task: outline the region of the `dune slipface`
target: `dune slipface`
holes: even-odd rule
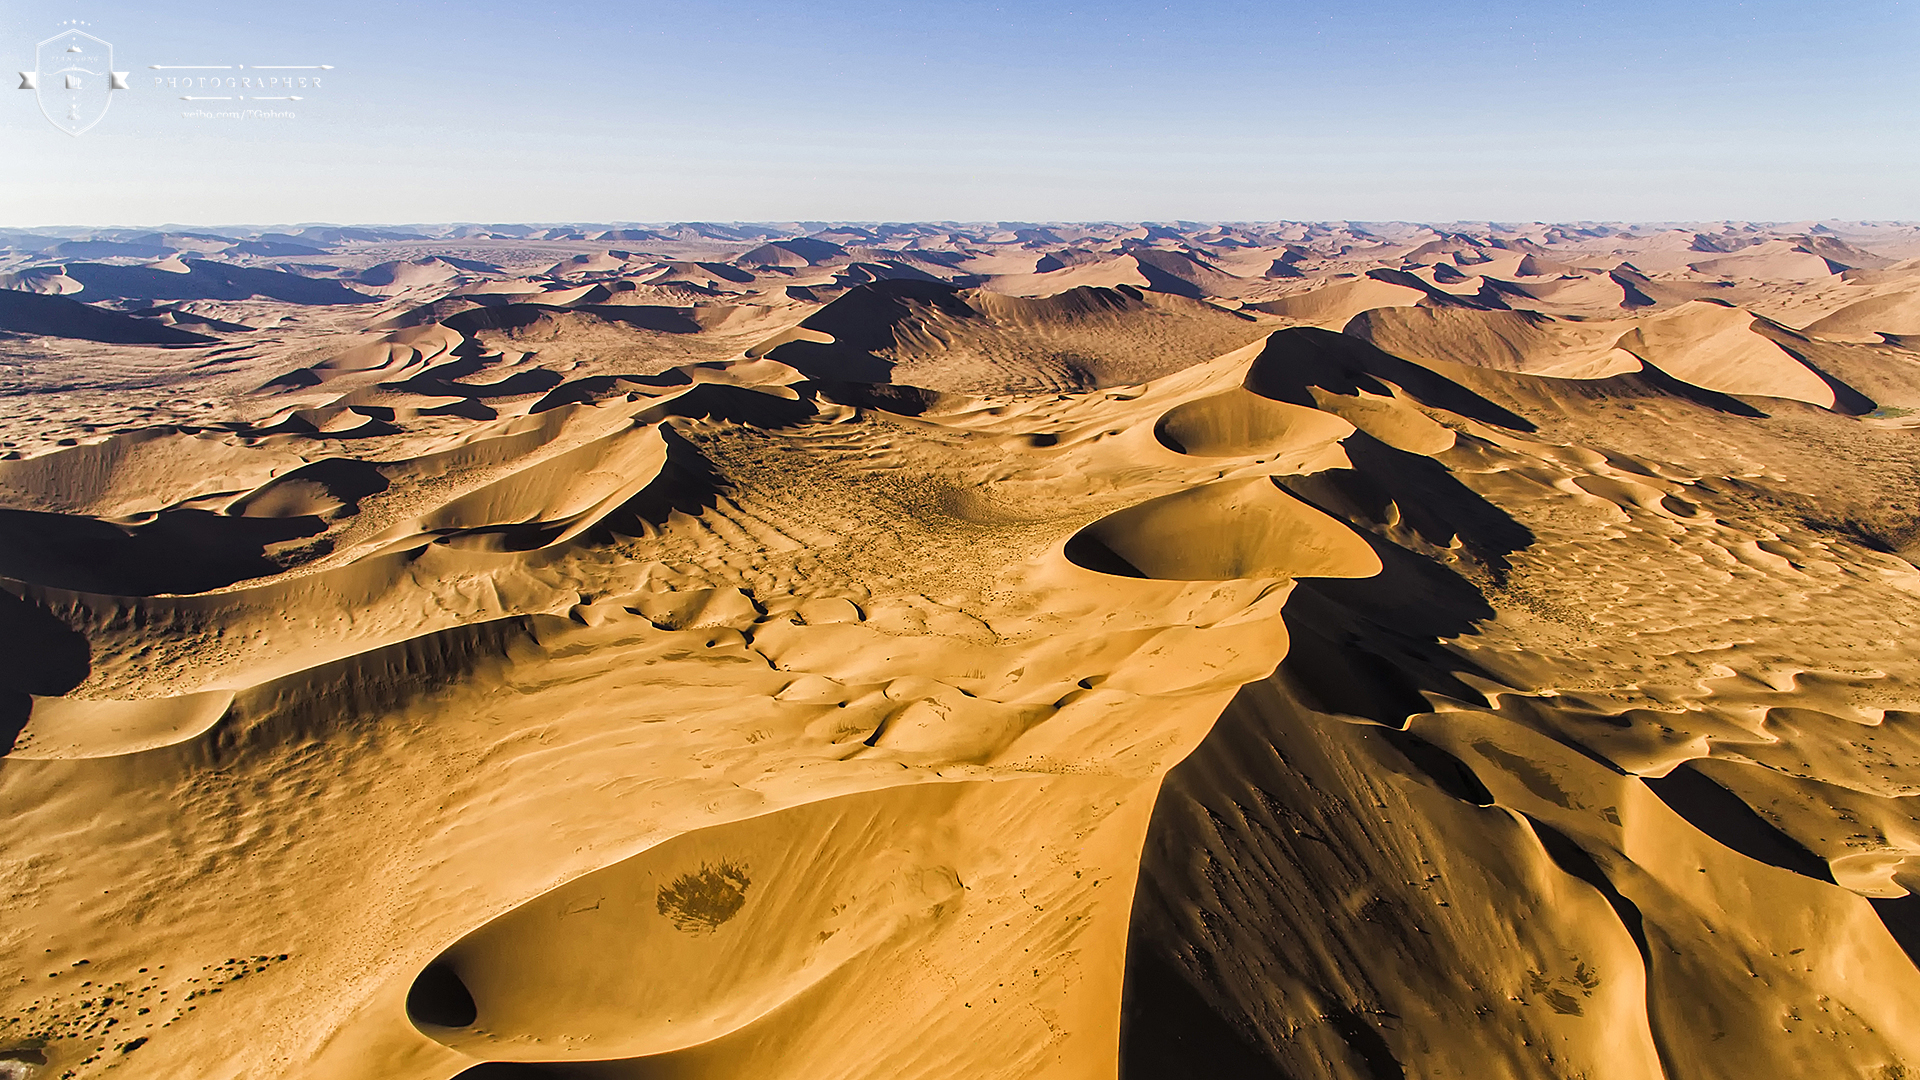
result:
[[[0,1075],[429,1080],[1461,1078],[1908,1077],[1920,1068],[1920,813],[1920,577],[1918,233],[1908,227],[1280,225],[486,227],[24,237],[0,256],[1,351],[11,380],[0,439]]]
[[[1367,546],[1345,526],[1295,499],[1264,478],[1256,478],[1190,488],[1113,514],[1089,526],[1068,543],[1071,554],[1077,545],[1096,566],[1118,559],[1139,576],[1176,580],[1191,580],[1307,576],[1367,577],[1379,572],[1379,560]]]

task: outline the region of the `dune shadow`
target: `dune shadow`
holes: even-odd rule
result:
[[[1405,453],[1357,431],[1344,442],[1353,467],[1273,480],[1301,501],[1351,526],[1370,546],[1382,569],[1373,576],[1298,580],[1283,612],[1291,643],[1271,678],[1245,688],[1195,754],[1173,772],[1150,825],[1129,949],[1122,1024],[1122,1077],[1284,1077],[1244,1025],[1252,1021],[1231,1003],[1211,1003],[1192,982],[1221,962],[1212,930],[1188,930],[1182,918],[1160,918],[1157,931],[1143,926],[1144,910],[1183,912],[1212,903],[1191,851],[1209,829],[1231,831],[1231,843],[1261,853],[1241,863],[1287,865],[1320,858],[1328,840],[1269,792],[1303,780],[1274,737],[1248,719],[1271,710],[1292,726],[1330,715],[1365,719],[1398,756],[1394,768],[1469,805],[1491,807],[1495,797],[1468,764],[1406,728],[1411,717],[1433,711],[1435,696],[1486,708],[1488,700],[1461,676],[1492,676],[1446,644],[1496,614],[1480,586],[1455,567],[1386,539],[1382,532],[1394,527],[1495,577],[1506,571],[1509,555],[1536,542],[1531,531],[1427,457]],[[1524,426],[1525,422],[1456,385],[1364,346],[1351,348],[1328,333],[1283,331],[1262,355],[1282,362],[1255,365],[1246,387],[1267,397],[1312,406],[1308,385],[1344,392],[1390,393],[1389,381],[1428,401],[1492,422]],[[1369,1013],[1334,996],[1353,992],[1343,985],[1321,1006],[1320,1020],[1351,1056],[1352,1074],[1376,1080],[1401,1080],[1409,1072]],[[1210,793],[1223,790],[1220,771],[1247,785],[1238,816],[1218,811]],[[1190,956],[1198,969],[1190,973],[1176,958]]]
[[[572,310],[586,313],[605,321],[637,329],[676,334],[699,334],[703,328],[684,308],[650,305],[582,305]]]
[[[1295,1080],[1260,1053],[1251,1038],[1218,1012],[1174,967],[1150,952],[1129,956],[1123,987],[1122,1015],[1130,1020],[1123,1025],[1119,1080]]]
[[[12,751],[30,720],[33,707],[32,695],[16,691],[0,690],[0,756],[4,756]]]
[[[1324,413],[1239,389],[1186,402],[1164,413],[1154,425],[1154,434],[1160,444],[1175,452],[1195,456],[1236,456],[1277,454],[1292,446],[1335,441],[1352,431],[1348,422]]]
[[[1441,643],[1443,639],[1473,633],[1476,621],[1492,617],[1494,611],[1474,585],[1436,561],[1368,536],[1384,568],[1372,578],[1320,579],[1299,582],[1283,613],[1291,643],[1275,674],[1303,703],[1320,712],[1361,717],[1394,729],[1404,728],[1410,717],[1433,710],[1428,693],[1484,707],[1486,698],[1457,676],[1463,672],[1485,677],[1484,671]]]
[[[593,1075],[579,1066],[517,1062],[484,1062],[461,1071],[451,1080],[575,1080]]]
[[[797,340],[784,343],[767,353],[767,357],[789,365],[811,379],[851,382],[887,383],[896,364],[891,360],[873,353],[846,347],[836,343],[823,343]]]
[[[416,701],[442,692],[520,650],[537,649],[541,628],[565,625],[563,618],[547,615],[518,615],[452,627],[367,650],[241,690],[216,725],[197,738],[196,755],[213,768],[223,767],[237,760],[303,741],[324,742],[351,732],[369,732]]]
[[[1523,432],[1535,431],[1535,424],[1460,384],[1418,364],[1395,357],[1358,338],[1312,327],[1296,327],[1275,332],[1249,369],[1243,385],[1256,394],[1307,407],[1317,407],[1309,387],[1351,396],[1364,391],[1382,396],[1392,394],[1389,384],[1396,386],[1421,403],[1489,424]]]
[[[1162,254],[1150,249],[1144,249],[1134,254],[1138,271],[1146,281],[1148,290],[1198,300],[1205,300],[1208,294],[1196,284],[1157,264],[1153,256]]]
[[[1068,539],[1065,545],[1064,553],[1069,560],[1082,568],[1113,576],[1145,579],[1149,576],[1101,541],[1095,533],[1089,530],[1081,530]]]
[[[87,639],[41,606],[0,589],[0,641],[6,644],[0,651],[0,757],[10,752],[31,717],[34,696],[62,696],[81,685],[91,673],[91,650]]]
[[[1405,1067],[1392,1052],[1390,1046],[1377,1027],[1370,1023],[1355,1009],[1344,1007],[1330,1008],[1325,1018],[1364,1065],[1373,1080],[1406,1080]]]
[[[625,375],[591,376],[565,381],[555,386],[528,410],[530,414],[537,414],[571,404],[596,403],[627,392],[633,386],[666,387],[685,385],[692,379],[678,368],[656,375],[646,376],[629,374]]]
[[[1367,277],[1385,283],[1414,289],[1424,294],[1421,307],[1458,308],[1481,310],[1501,310],[1509,308],[1501,293],[1531,296],[1510,286],[1504,290],[1492,281],[1484,279],[1479,292],[1470,296],[1451,293],[1431,285],[1413,273],[1404,270],[1382,267],[1368,271]]]
[[[1641,777],[1644,783],[1661,801],[1695,828],[1723,846],[1753,860],[1829,884],[1836,883],[1829,863],[1760,815],[1740,797],[1688,764],[1683,762],[1664,777]],[[1916,966],[1920,968],[1920,896],[1909,895],[1900,897],[1868,897],[1868,901],[1892,937]]]
[[[0,508],[0,575],[51,587],[125,596],[145,596],[202,592],[281,572],[289,564],[269,553],[268,548],[315,536],[325,530],[327,524],[317,516],[234,518],[202,510],[170,510],[139,526],[123,526],[96,518]]]
[[[1393,521],[1436,548],[1448,548],[1456,537],[1476,560],[1498,575],[1509,569],[1508,555],[1531,546],[1537,540],[1530,529],[1462,483],[1446,467],[1431,458],[1396,449],[1360,431],[1342,443],[1353,467],[1277,479],[1287,491],[1327,512],[1357,524],[1384,526]]]
[[[1642,913],[1636,905],[1619,891],[1594,857],[1565,833],[1530,815],[1523,815],[1550,858],[1560,869],[1593,887],[1607,900],[1636,946],[1644,963],[1650,959],[1651,953]]]
[[[771,430],[796,426],[813,418],[818,412],[816,405],[804,394],[792,397],[719,382],[701,382],[686,391],[636,415],[637,420],[644,423],[673,418],[713,420]]]
[[[1695,385],[1675,377],[1651,363],[1642,360],[1642,370],[1633,378],[1659,393],[1679,398],[1718,412],[1755,419],[1765,419],[1770,415],[1734,396]]]
[[[1349,917],[1389,927],[1375,930],[1417,952],[1425,938],[1406,910],[1378,900],[1357,914],[1341,897],[1378,894],[1367,855],[1376,843],[1356,792],[1319,747],[1354,740],[1348,725],[1326,723],[1284,678],[1276,677],[1243,686],[1199,748],[1168,775],[1150,821],[1135,894],[1121,1002],[1121,1078],[1269,1080],[1326,1075],[1375,1080],[1403,1080],[1406,1074],[1370,982],[1404,978],[1404,957],[1387,952],[1378,958],[1319,947],[1333,920]],[[1411,735],[1371,728],[1357,739],[1386,741],[1378,763],[1482,808],[1494,801],[1468,767],[1444,751]],[[1311,1011],[1276,1031],[1260,999],[1273,993],[1311,1002]],[[1311,733],[1325,725],[1342,732],[1330,738]]]
[[[854,287],[800,323],[801,328],[830,336],[832,343],[801,340],[786,341],[768,352],[767,357],[790,365],[812,379],[824,381],[884,383],[890,381],[895,362],[886,355],[897,346],[896,328],[917,318],[915,305],[932,308],[955,319],[979,319],[981,314],[958,297],[956,287],[943,282],[901,278],[878,281]]]
[[[85,295],[133,300],[243,300],[258,296],[300,305],[336,305],[373,303],[380,298],[360,293],[331,280],[310,278],[283,271],[245,267],[205,260],[184,260],[189,272],[184,274],[142,266],[125,266],[95,263],[74,263],[65,268],[67,275],[82,283]]]
[[[709,1071],[713,1064],[740,1055],[816,1005],[818,993],[840,993],[870,959],[928,932],[964,903],[966,890],[948,860],[951,841],[932,833],[902,843],[898,823],[916,812],[954,813],[970,795],[997,796],[986,788],[940,784],[941,790],[873,789],[692,830],[529,899],[452,943],[414,979],[408,998],[408,1017],[424,1035],[478,1059],[501,1059],[463,1074],[480,1077],[637,1077],[738,1074]],[[583,1042],[600,1055],[596,1060],[568,1060]]]
[[[1920,967],[1920,895],[1910,894],[1905,896],[1868,898],[1870,903],[1886,928],[1916,967]]]
[[[365,498],[388,490],[391,482],[378,464],[353,458],[336,457],[317,460],[277,476],[231,504],[229,514],[256,519],[316,516],[323,512],[332,517],[351,515]]]
[[[1666,805],[1695,828],[1727,848],[1756,861],[1830,884],[1835,881],[1828,863],[1764,819],[1740,797],[1686,763],[1682,763],[1663,777],[1642,776],[1642,781]]]
[[[675,513],[697,518],[715,508],[733,486],[713,462],[669,426],[663,425],[660,430],[668,452],[659,474],[639,492],[606,515],[585,534],[591,542],[606,543],[621,537],[643,537],[657,535]]]
[[[410,987],[405,1004],[407,1015],[418,1025],[451,1029],[467,1028],[477,1020],[477,1007],[470,992],[450,964],[436,960],[425,968]]]
[[[1433,459],[1400,451],[1357,431],[1345,444],[1354,468],[1277,478],[1275,482],[1306,503],[1348,523],[1372,546],[1382,568],[1372,577],[1300,581],[1284,612],[1292,642],[1276,673],[1302,701],[1321,712],[1358,716],[1397,730],[1412,716],[1431,711],[1430,694],[1484,707],[1486,699],[1458,675],[1491,676],[1443,642],[1476,632],[1476,625],[1496,615],[1479,586],[1436,558],[1392,543],[1373,531],[1391,522],[1438,549],[1451,550],[1457,537],[1461,552],[1496,580],[1510,568],[1507,556],[1534,543],[1532,531],[1467,487]]]
[[[916,417],[939,414],[952,403],[970,403],[977,400],[965,395],[933,390],[902,383],[878,383],[829,380],[811,380],[802,387],[830,401],[854,407]]]
[[[0,331],[37,336],[56,337],[116,344],[176,346],[214,344],[215,339],[123,313],[99,308],[65,296],[39,294],[0,288]]]
[[[519,371],[490,384],[470,384],[457,381],[485,369],[485,362],[475,357],[464,357],[436,365],[405,380],[381,384],[382,388],[433,397],[461,397],[479,399],[494,397],[509,397],[548,392],[565,383],[565,377],[558,372],[542,368]]]
[[[0,589],[0,640],[7,644],[0,652],[0,687],[38,696],[65,695],[85,681],[91,673],[91,653],[87,638],[40,605]]]
[[[443,324],[467,337],[481,331],[508,331],[521,330],[555,319],[588,320],[616,324],[635,329],[674,334],[698,334],[702,328],[685,309],[665,306],[588,304],[573,307],[523,302],[489,304],[459,312],[445,319]]]

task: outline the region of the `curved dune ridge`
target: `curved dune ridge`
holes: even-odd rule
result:
[[[410,1014],[424,1032],[477,1057],[544,1060],[559,1052],[594,1058],[652,1056],[701,1044],[759,1020],[891,939],[911,937],[959,901],[965,889],[938,832],[901,824],[937,818],[953,804],[954,791],[945,786],[846,796],[683,835],[536,899],[469,935],[437,958],[409,990]],[[450,1009],[470,1000],[471,1017]],[[684,979],[687,971],[708,971],[706,979]]]
[[[223,433],[193,433],[170,427],[140,429],[33,458],[0,461],[0,492],[11,507],[119,518],[158,510],[215,494],[244,490],[264,482],[273,474],[305,463],[297,454],[248,445]]]
[[[35,701],[29,722],[14,743],[9,756],[24,759],[90,758],[126,755],[186,741],[211,729],[224,715],[234,696],[230,693],[213,691],[169,697],[131,700],[76,699],[54,696]]]
[[[1352,426],[1322,412],[1288,404],[1237,390],[1188,402],[1164,414],[1155,426],[1155,434],[1164,444],[1181,453],[1220,457],[1268,454],[1309,441],[1336,441],[1353,431]]]
[[[1621,340],[1621,347],[1674,376],[1705,389],[1727,393],[1793,399],[1827,407],[1835,404],[1835,392],[1819,374],[1754,331],[1752,314],[1741,309],[1701,303],[1691,303],[1647,320]]]
[[[893,381],[964,393],[986,388],[1081,389],[1150,380],[1256,340],[1262,331],[1254,318],[1182,296],[1147,292],[1125,285],[1110,288],[1086,286],[1035,299],[958,289],[941,282],[887,281],[851,291],[800,323],[796,336],[764,353],[815,377],[852,377],[868,381]]]
[[[1345,526],[1288,495],[1268,479],[1256,478],[1196,487],[1109,515],[1077,534],[1067,550],[1084,564],[1100,570],[1118,560],[1120,568],[1141,576],[1177,580],[1206,580],[1265,577],[1367,577],[1379,572],[1380,563],[1369,547]]]
[[[0,973],[0,1073],[424,1080],[1247,1077],[1905,1077],[1920,1069],[1920,816],[1920,667],[1909,642],[1920,615],[1920,358],[1908,309],[1920,278],[1920,231],[1883,225],[943,225],[525,227],[0,237],[1,320],[10,381],[0,440],[0,859],[10,969]]]
[[[1507,371],[1564,378],[1601,378],[1638,370],[1640,361],[1617,345],[1627,328],[1612,322],[1589,323],[1564,320],[1533,312],[1424,308],[1384,308],[1361,313],[1346,325],[1345,332],[1366,340],[1391,353],[1414,359],[1488,367]]]
[[[1888,335],[1905,336],[1920,336],[1920,288],[1859,300],[1817,320],[1806,328],[1810,334],[1839,340],[1871,340]]]
[[[1292,296],[1251,305],[1254,310],[1308,324],[1332,327],[1343,325],[1362,312],[1418,303],[1424,296],[1419,289],[1363,277],[1358,280],[1326,285]]]

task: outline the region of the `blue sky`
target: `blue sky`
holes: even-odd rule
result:
[[[47,124],[28,92],[0,87],[0,225],[306,222],[1029,219],[1920,219],[1920,0],[1456,3],[1071,3],[627,2],[607,4],[150,1],[0,2],[0,71],[33,67],[33,43],[82,18],[136,77],[99,126],[75,139]],[[186,118],[178,93],[152,87],[153,64],[332,63],[325,88],[292,105],[293,119]]]

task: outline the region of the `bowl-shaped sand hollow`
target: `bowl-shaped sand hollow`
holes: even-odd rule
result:
[[[1323,411],[1278,401],[1239,388],[1179,405],[1160,417],[1154,433],[1162,444],[1179,453],[1208,457],[1263,456],[1289,449],[1332,442],[1352,433],[1352,425]]]
[[[1194,581],[1271,577],[1368,577],[1378,573],[1382,564],[1368,543],[1345,525],[1282,491],[1270,477],[1256,478],[1203,485],[1145,502],[1104,517],[1078,532],[1065,546],[1068,558],[1086,569],[1125,576]]]
[[[441,954],[416,977],[407,1000],[408,1016],[423,1033],[481,1059],[531,1061],[644,1056],[675,1051],[738,1030],[796,997],[874,947],[935,919],[959,896],[960,884],[935,847],[902,835],[896,820],[923,812],[937,815],[965,785],[935,785],[932,791],[894,790],[847,795],[684,834],[537,897],[474,931]]]

